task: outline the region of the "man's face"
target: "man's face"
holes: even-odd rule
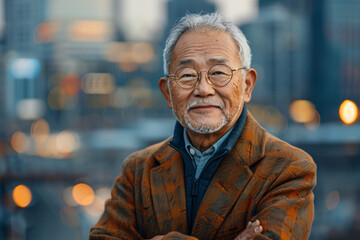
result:
[[[210,82],[207,78],[207,72],[214,64],[226,64],[232,69],[243,67],[238,55],[239,49],[235,42],[229,34],[219,30],[202,29],[204,30],[199,32],[191,31],[185,32],[180,38],[174,48],[169,69],[169,74],[174,74],[179,68],[186,67],[191,67],[201,72],[200,82],[194,87],[190,89],[184,89],[177,85],[173,77],[169,79],[169,89],[167,83],[167,78],[160,79],[159,85],[160,89],[164,95],[168,105],[173,111],[179,122],[187,129],[195,132],[205,134],[220,131],[228,131],[234,124],[241,114],[244,102],[249,102],[251,98],[251,93],[256,80],[256,73],[254,69],[234,71],[232,79],[226,86],[218,87],[210,84]]]

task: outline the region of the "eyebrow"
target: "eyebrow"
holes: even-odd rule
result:
[[[226,59],[222,58],[219,59],[215,58],[212,58],[208,61],[210,62],[219,63],[223,64],[224,63],[230,62]]]
[[[220,59],[216,58],[212,58],[207,61],[214,63],[218,63],[223,64],[229,62],[227,59],[221,58]],[[192,59],[184,59],[180,61],[178,65],[178,66],[194,63],[194,60]]]
[[[191,63],[193,63],[195,61],[191,59],[184,59],[180,61],[178,65],[180,66],[181,65],[185,65]]]

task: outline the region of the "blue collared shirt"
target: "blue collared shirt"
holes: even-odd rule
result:
[[[196,169],[195,178],[198,179],[203,169],[210,158],[214,155],[221,145],[226,139],[230,134],[233,128],[233,126],[227,133],[208,149],[206,151],[202,152],[201,152],[193,146],[188,138],[185,127],[183,134],[184,138],[185,148],[189,155],[192,159],[195,167]]]

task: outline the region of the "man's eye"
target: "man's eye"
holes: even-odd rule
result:
[[[196,76],[192,74],[184,74],[179,78],[196,78]]]
[[[220,71],[216,71],[216,72],[211,73],[211,75],[222,75],[226,73]]]

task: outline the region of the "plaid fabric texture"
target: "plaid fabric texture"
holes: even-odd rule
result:
[[[308,239],[310,232],[314,214],[314,196],[312,191],[316,183],[316,166],[311,157],[303,151],[276,138],[264,130],[248,112],[247,120],[242,133],[230,154],[222,161],[207,190],[198,211],[191,236],[187,236],[186,209],[183,164],[181,155],[168,145],[169,139],[140,151],[132,154],[124,161],[121,174],[116,178],[112,190],[111,199],[106,202],[105,211],[96,225],[91,228],[89,239],[95,240],[126,239],[149,239],[158,235],[165,235],[167,239],[233,239],[245,229],[247,222],[259,219],[264,229],[263,233],[254,239]]]

